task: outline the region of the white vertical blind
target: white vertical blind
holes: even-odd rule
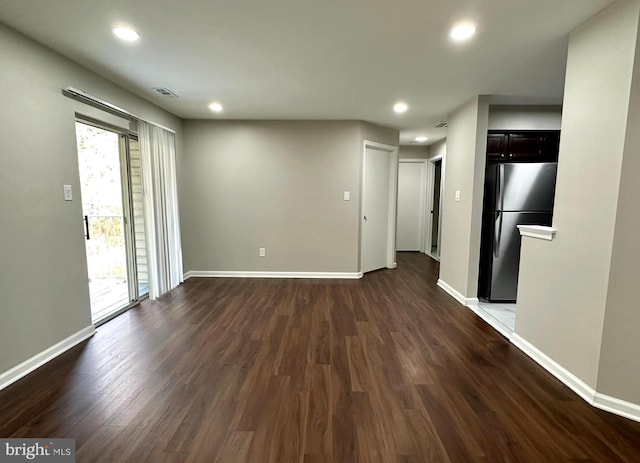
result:
[[[183,273],[177,191],[175,152],[175,134],[167,130],[143,121],[139,121],[138,132],[142,162],[142,171],[144,190],[144,207],[149,269],[149,298],[155,299],[179,285],[183,280]]]

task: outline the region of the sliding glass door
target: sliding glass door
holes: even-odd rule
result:
[[[116,131],[79,120],[76,124],[76,130],[82,201],[92,318],[95,324],[109,318],[138,300],[148,293],[148,286],[142,181],[140,169],[140,153],[137,139],[129,134]]]

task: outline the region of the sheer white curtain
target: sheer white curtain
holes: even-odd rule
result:
[[[141,153],[144,194],[144,206],[149,272],[149,297],[153,300],[179,285],[183,280],[183,273],[177,192],[175,157],[175,134],[169,131],[143,121],[138,121],[138,133]]]

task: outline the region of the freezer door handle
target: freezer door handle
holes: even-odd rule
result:
[[[502,211],[496,211],[496,215],[494,225],[494,237],[493,252],[496,259],[500,257],[500,250],[502,226]]]

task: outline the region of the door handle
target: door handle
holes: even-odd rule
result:
[[[90,240],[89,221],[88,215],[85,215],[84,218],[85,227],[86,233],[85,231],[85,236],[87,240]]]
[[[504,210],[504,191],[505,169],[505,165],[500,163],[499,167],[498,190],[498,196],[499,204],[497,208],[500,211]]]
[[[364,219],[364,221],[367,222],[367,218],[365,214]]]

